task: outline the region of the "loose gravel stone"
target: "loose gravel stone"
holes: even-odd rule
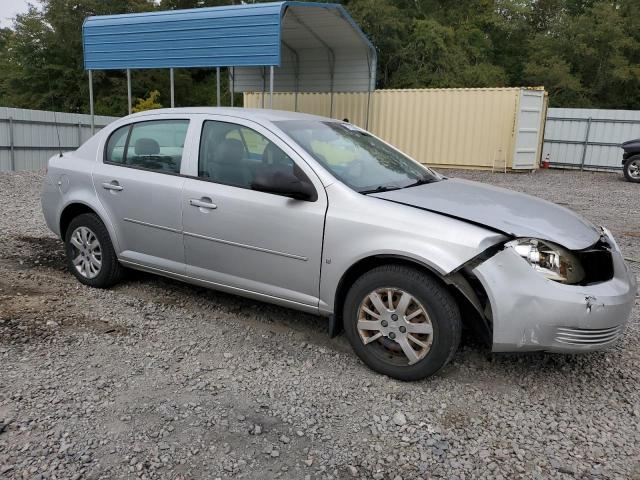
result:
[[[393,416],[392,421],[398,426],[402,426],[406,425],[407,421],[405,415],[401,412],[396,412]]]
[[[640,476],[640,309],[636,303],[625,337],[608,352],[570,356],[543,354],[492,354],[489,347],[466,331],[452,363],[431,380],[409,383],[395,381],[368,370],[352,352],[344,336],[329,339],[325,319],[133,271],[124,282],[106,291],[81,286],[66,270],[62,245],[44,226],[38,196],[43,172],[0,173],[0,478],[100,479],[275,478],[287,480],[360,478],[386,480],[499,478],[506,479],[626,479]],[[542,171],[531,174],[443,171],[446,175],[478,180],[536,195],[561,204],[612,230],[634,273],[639,272],[640,227],[638,186],[623,181],[620,174],[559,171]]]

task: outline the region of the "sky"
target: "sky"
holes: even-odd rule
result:
[[[19,13],[23,13],[27,11],[29,1],[32,3],[36,3],[34,0],[0,0],[0,26],[7,27],[11,25],[11,18]]]

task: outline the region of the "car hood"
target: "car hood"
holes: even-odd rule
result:
[[[541,199],[517,192],[476,182],[459,179],[447,179],[442,181],[396,190],[371,194],[374,197],[442,214],[485,226],[515,237],[530,237],[551,241],[571,250],[580,250],[592,246],[602,235],[596,227],[566,208]]]

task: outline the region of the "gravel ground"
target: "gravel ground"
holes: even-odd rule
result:
[[[432,380],[403,384],[371,372],[352,354],[344,336],[329,340],[325,321],[312,316],[143,274],[133,274],[125,283],[106,291],[83,287],[64,270],[62,245],[45,227],[37,200],[42,173],[0,173],[0,478],[232,478],[271,479],[359,478],[376,479],[453,478],[640,478],[640,329],[637,303],[629,329],[619,344],[609,352],[572,356],[542,354],[498,355],[467,336],[453,362]],[[566,205],[594,221],[611,227],[627,257],[638,261],[640,241],[640,187],[623,181],[619,174],[542,171],[531,175],[448,171],[448,175],[476,179],[530,193]]]

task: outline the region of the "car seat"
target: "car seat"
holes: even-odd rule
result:
[[[245,160],[245,151],[243,143],[237,139],[224,139],[214,148],[207,163],[207,172],[212,180],[220,183],[245,187],[249,187],[250,183],[250,177]]]

